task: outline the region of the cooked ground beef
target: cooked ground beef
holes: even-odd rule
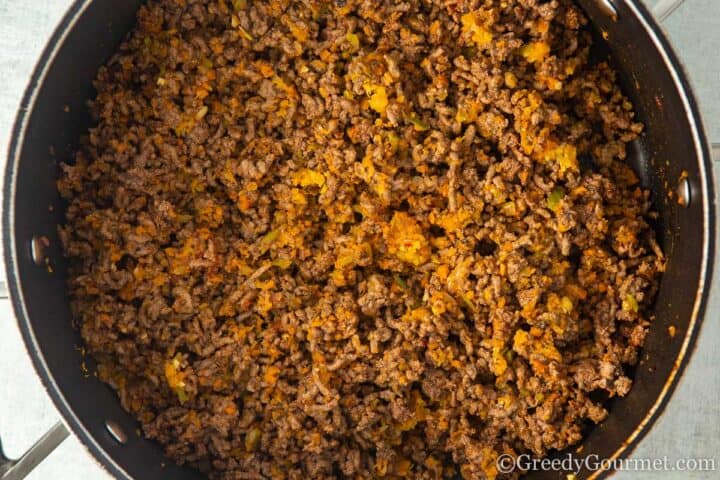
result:
[[[589,394],[625,395],[632,385],[624,370],[635,363],[651,319],[650,308],[664,260],[647,220],[651,217],[649,195],[626,162],[626,145],[642,131],[608,64],[590,60],[590,39],[582,13],[568,0],[334,0],[150,0],[139,10],[137,26],[97,77],[97,97],[91,104],[97,123],[58,183],[69,204],[61,236],[72,267],[69,286],[74,314],[102,380],[116,389],[124,407],[139,419],[146,437],[159,441],[173,460],[197,467],[214,479],[445,478],[496,478],[495,459],[502,453],[544,455],[580,441],[585,423],[602,421],[608,413]]]

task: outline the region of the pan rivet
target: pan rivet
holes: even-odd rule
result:
[[[105,424],[106,428],[114,440],[123,445],[127,443],[127,436],[121,426],[114,421],[110,420],[106,420]]]
[[[608,16],[614,21],[618,21],[618,15],[617,10],[615,6],[611,0],[595,0],[602,13]]]
[[[678,204],[686,208],[690,206],[691,200],[691,192],[690,183],[686,175],[681,176],[677,189]]]
[[[36,265],[41,266],[45,264],[46,260],[46,248],[49,242],[46,237],[40,235],[36,235],[32,237],[31,244],[31,256],[33,261]]]

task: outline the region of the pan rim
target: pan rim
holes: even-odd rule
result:
[[[45,390],[60,413],[63,424],[71,431],[90,454],[95,462],[115,478],[126,480],[134,480],[107,452],[87,429],[78,417],[58,386],[40,348],[29,318],[20,284],[18,260],[18,246],[14,239],[15,199],[15,192],[17,172],[22,150],[21,146],[25,136],[28,123],[44,80],[65,40],[93,0],[75,0],[66,12],[54,30],[33,70],[30,80],[23,95],[11,132],[11,139],[4,174],[2,193],[2,242],[9,297],[23,338],[25,348],[42,383]]]
[[[15,216],[15,192],[17,173],[28,123],[44,80],[65,40],[93,0],[75,0],[53,32],[36,64],[24,93],[12,128],[2,189],[3,195],[1,208],[3,253],[10,299],[25,346],[43,386],[61,415],[63,423],[71,430],[100,466],[116,478],[127,480],[133,479],[108,453],[82,423],[59,388],[39,346],[25,306],[25,299],[20,288],[18,246],[12,233]],[[699,174],[698,183],[703,194],[703,229],[702,262],[692,316],[674,367],[654,403],[633,431],[613,453],[610,459],[624,458],[630,455],[664,411],[694,350],[706,311],[714,265],[716,234],[715,197],[710,149],[696,99],[684,68],[662,30],[647,9],[636,0],[625,0],[626,4],[640,22],[658,51],[682,99],[699,161]],[[590,474],[590,479],[608,478],[614,471],[597,471]]]
[[[663,413],[677,387],[680,378],[697,346],[697,339],[706,313],[714,267],[716,234],[714,177],[709,143],[693,89],[686,71],[661,27],[646,7],[637,0],[626,0],[625,3],[639,21],[658,51],[680,95],[692,133],[696,152],[699,157],[699,184],[705,201],[703,205],[703,245],[698,288],[688,328],[674,365],[659,394],[650,408],[635,428],[607,460],[614,460],[628,457],[646,436],[655,422]],[[591,473],[587,480],[597,480],[609,477],[615,472],[599,470]]]

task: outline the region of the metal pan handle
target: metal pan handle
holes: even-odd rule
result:
[[[662,23],[674,13],[679,7],[685,3],[685,0],[659,0],[651,9],[652,12],[657,21]],[[711,155],[714,162],[720,163],[720,143],[713,143],[711,146]]]
[[[69,433],[63,422],[58,422],[26,452],[23,456],[16,460],[11,460],[6,457],[2,450],[2,445],[0,442],[0,480],[20,480],[24,478],[41,462],[61,443],[68,437]]]
[[[676,9],[682,5],[686,0],[659,0],[651,9],[653,14],[658,21],[658,22],[662,22],[674,13]]]
[[[62,422],[58,422],[47,432],[31,447],[18,459],[14,460],[7,457],[4,453],[0,439],[0,480],[20,480],[24,478],[58,446],[68,437],[69,432]],[[5,281],[0,281],[0,299],[8,299],[8,294],[7,287]]]
[[[9,459],[4,455],[0,441],[0,480],[22,480],[59,445],[69,436],[69,431],[62,422],[58,422],[20,458],[16,460]],[[652,9],[654,15],[660,23],[668,18],[685,0],[660,0]],[[715,162],[720,162],[720,143],[712,144],[712,157]],[[0,300],[8,296],[5,282],[0,282]]]

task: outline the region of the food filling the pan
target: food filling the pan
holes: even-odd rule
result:
[[[591,41],[582,12],[568,0],[390,0],[150,0],[138,13],[136,27],[96,78],[97,97],[91,104],[96,123],[59,180],[59,190],[69,203],[61,237],[71,266],[69,288],[74,316],[101,378],[116,390],[125,409],[138,418],[145,436],[161,443],[174,461],[196,467],[215,479],[446,478],[495,479],[499,454],[540,456],[579,442],[589,426],[608,416],[599,399],[626,395],[632,386],[627,367],[635,365],[652,317],[650,308],[665,261],[651,228],[650,196],[626,162],[626,146],[643,131],[607,62],[590,60]]]

